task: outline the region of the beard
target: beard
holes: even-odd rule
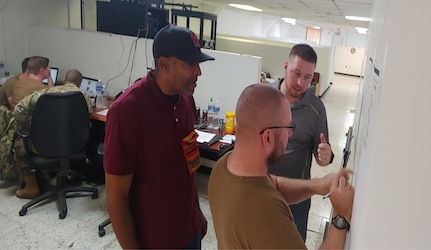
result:
[[[271,166],[275,164],[281,157],[282,156],[278,156],[275,154],[275,150],[273,150],[271,154],[267,157],[266,162],[267,166]]]
[[[267,166],[271,166],[273,165],[283,156],[286,149],[287,143],[285,146],[277,136],[276,139],[276,146],[268,157],[267,156],[266,162]]]
[[[288,91],[290,96],[294,98],[301,98],[305,93],[306,89],[304,90],[297,90],[293,88],[289,88]]]

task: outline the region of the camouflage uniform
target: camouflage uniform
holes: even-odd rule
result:
[[[13,117],[13,113],[12,112],[8,107],[4,105],[0,105],[0,138],[2,138],[6,131],[9,126],[10,119]]]
[[[9,179],[18,179],[18,174],[15,168],[15,161],[13,155],[13,146],[14,136],[16,129],[16,123],[12,111],[7,107],[1,104],[0,109],[0,180]]]
[[[89,113],[91,113],[93,109],[88,95],[84,91],[80,89],[75,85],[70,83],[66,83],[66,84],[45,89],[34,92],[28,95],[17,104],[14,110],[13,114],[15,118],[16,122],[16,127],[19,129],[29,129],[31,124],[32,115],[36,104],[40,96],[46,93],[63,92],[81,91],[83,93],[87,103]],[[23,175],[29,174],[29,166],[26,158],[25,157],[25,151],[22,138],[18,138],[15,142],[14,149],[15,155],[14,153],[15,165],[16,169]]]

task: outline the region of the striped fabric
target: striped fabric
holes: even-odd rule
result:
[[[196,131],[194,130],[184,138],[182,139],[181,143],[183,151],[188,167],[188,168],[190,175],[197,171],[201,164],[201,160],[198,147],[197,139],[198,135]]]

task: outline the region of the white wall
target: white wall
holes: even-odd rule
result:
[[[431,118],[428,110],[431,105],[431,80],[426,77],[429,70],[429,59],[431,55],[431,48],[422,42],[431,37],[427,32],[418,37],[417,30],[428,30],[429,11],[431,2],[417,0],[411,1],[384,0],[373,2],[373,20],[370,29],[370,49],[367,56],[361,103],[358,107],[358,118],[355,124],[357,141],[356,146],[354,174],[355,197],[353,215],[351,223],[350,238],[347,248],[358,249],[430,249],[431,213],[430,183],[431,170],[428,156],[431,151],[431,136],[429,132],[431,125]]]
[[[284,77],[284,72],[283,65],[289,54],[291,48],[296,44],[286,42],[266,41],[262,39],[257,40],[245,39],[238,37],[230,37],[218,36],[217,46],[218,50],[241,53],[242,54],[254,55],[262,57],[262,70],[270,73],[272,78],[276,79]],[[320,96],[329,86],[332,81],[333,69],[333,48],[331,47],[313,46],[318,56],[316,68],[316,72],[319,72],[321,76],[320,85]]]
[[[4,60],[6,64],[6,70],[13,74],[20,71],[20,63],[24,57],[29,56],[26,31],[28,25],[50,26],[79,29],[81,27],[80,10],[80,0],[40,0],[36,1],[20,0],[0,0],[0,46],[0,59]],[[217,14],[218,16],[218,25],[217,29],[218,35],[239,35],[251,39],[257,38],[259,39],[266,38],[274,41],[293,42],[304,42],[306,35],[306,28],[300,25],[292,25],[282,22],[279,16],[260,14],[255,14],[243,11],[236,11],[230,9],[216,8],[214,6],[206,5],[199,1],[188,1],[200,7],[196,10]],[[96,0],[83,1],[84,20],[83,24],[86,29],[96,31]],[[364,47],[365,45],[359,46],[364,40],[364,36],[358,38],[355,34],[350,35],[347,31],[342,40],[342,45]],[[332,32],[328,30],[322,30],[322,35],[321,40],[323,45],[331,46]],[[191,29],[197,30],[198,25],[196,20],[192,19]],[[205,22],[205,35],[208,35],[209,30],[209,22]],[[169,0],[165,1],[175,3],[175,1]]]
[[[60,68],[59,79],[63,77],[68,69],[77,68],[86,76],[93,78],[100,79],[105,83],[110,79],[107,90],[114,95],[129,85],[136,79],[146,74],[147,68],[153,66],[152,39],[142,39],[137,40],[131,37],[99,32],[65,29],[35,26],[30,26],[29,33],[29,54],[40,54],[45,55],[51,59],[51,64]],[[194,95],[197,105],[204,109],[211,96],[220,101],[222,115],[227,111],[235,110],[236,102],[243,89],[248,85],[259,82],[261,67],[261,57],[242,55],[211,50],[203,50],[217,60],[201,63],[202,76],[198,80],[198,85]],[[128,57],[130,48],[134,48],[134,42],[137,42],[136,51],[132,49],[132,57]],[[135,54],[134,68],[131,68],[133,54]]]
[[[364,61],[365,55],[365,48],[356,47],[350,46],[337,46],[336,48],[335,67],[334,72],[339,73],[358,76],[362,76],[362,69]]]
[[[0,45],[4,44],[0,49],[0,56],[3,55],[3,59],[5,63],[6,70],[13,74],[21,72],[21,63],[22,59],[30,55],[28,49],[28,24],[35,24],[56,27],[71,27],[80,26],[80,20],[75,17],[80,15],[74,11],[79,11],[80,0],[40,0],[36,1],[20,0],[2,0],[0,3],[0,23],[2,26],[0,29]]]

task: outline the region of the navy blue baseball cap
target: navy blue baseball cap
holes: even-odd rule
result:
[[[153,46],[153,55],[155,59],[158,59],[162,56],[169,57],[175,57],[181,60],[191,64],[195,64],[203,62],[209,60],[215,60],[214,58],[202,52],[201,51],[199,39],[197,37],[194,32],[187,28],[169,24],[158,31],[154,39]]]

